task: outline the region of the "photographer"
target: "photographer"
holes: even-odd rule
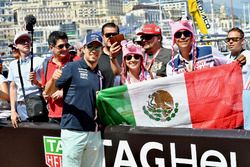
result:
[[[22,32],[18,32],[15,36],[14,41],[14,46],[18,49],[20,53],[20,57],[18,59],[14,60],[10,63],[9,68],[8,80],[10,83],[10,94],[11,116],[11,121],[14,128],[18,128],[18,122],[23,121],[29,121],[28,117],[26,107],[24,100],[24,96],[23,94],[22,87],[19,74],[18,63],[20,64],[20,69],[24,87],[25,94],[28,95],[34,94],[35,95],[40,95],[41,93],[40,88],[41,84],[37,81],[40,80],[40,70],[42,66],[43,60],[42,58],[33,56],[33,72],[30,72],[31,60],[32,55],[31,52],[31,36],[25,31]]]

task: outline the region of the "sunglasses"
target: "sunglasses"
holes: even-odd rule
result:
[[[128,61],[132,59],[132,57],[136,60],[139,60],[141,56],[140,55],[136,55],[132,56],[132,55],[127,55],[126,57],[126,61],[127,59]]]
[[[65,47],[67,50],[70,46],[70,44],[68,43],[64,44],[61,44],[57,46],[55,46],[59,49],[63,49]]]
[[[141,40],[143,41],[144,40],[150,40],[155,36],[157,35],[144,35],[146,36],[141,36]]]
[[[239,37],[232,37],[230,38],[226,38],[226,42],[230,42],[232,39],[233,42],[237,42],[243,38]]]
[[[22,44],[20,45],[30,44],[32,42],[28,39],[20,39],[16,41],[16,44]]]
[[[193,34],[189,31],[184,31],[180,32],[181,31],[177,32],[174,34],[175,39],[176,38],[181,38],[183,34],[184,36],[185,37],[189,37]]]
[[[107,38],[109,38],[113,36],[118,35],[118,33],[107,33],[103,35]]]
[[[102,46],[96,46],[92,44],[90,44],[86,45],[86,46],[89,51],[93,51],[94,50],[99,52],[101,50]]]

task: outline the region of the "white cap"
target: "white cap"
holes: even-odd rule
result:
[[[16,34],[14,38],[14,43],[16,46],[16,42],[19,38],[24,37],[28,37],[31,41],[31,37],[27,31],[21,31],[17,33]]]

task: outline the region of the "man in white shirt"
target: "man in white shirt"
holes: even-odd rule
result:
[[[246,86],[246,82],[248,77],[249,79],[250,71],[250,51],[243,48],[245,41],[244,37],[244,33],[240,28],[236,27],[234,27],[228,31],[228,34],[226,40],[229,51],[230,49],[230,53],[227,57],[228,62],[226,63],[230,63],[233,61],[241,59],[242,62],[246,63],[242,68],[243,80],[243,85]],[[240,63],[242,64],[244,63]]]
[[[40,80],[40,70],[42,66],[43,60],[43,58],[33,56],[33,72],[30,72],[31,61],[31,57],[32,57],[30,49],[31,49],[31,38],[28,32],[24,31],[23,32],[19,32],[15,35],[14,42],[15,47],[19,50],[21,56],[17,59],[12,61],[9,66],[8,80],[10,83],[10,94],[11,116],[11,121],[14,128],[18,128],[18,122],[23,121],[27,121],[28,117],[26,107],[24,101],[24,96],[22,90],[19,73],[18,70],[18,60],[20,63],[20,67],[24,85],[25,95],[35,94],[36,95],[40,95],[41,92],[39,88],[40,88],[41,84],[37,81]]]

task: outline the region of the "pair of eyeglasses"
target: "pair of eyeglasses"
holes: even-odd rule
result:
[[[175,39],[176,38],[181,38],[183,34],[185,38],[186,37],[189,37],[193,34],[191,32],[186,30],[187,31],[181,31],[183,32],[179,31],[174,34]]]
[[[118,33],[107,33],[103,35],[107,38],[109,38],[113,36],[118,35]]]
[[[132,59],[132,57],[136,60],[139,60],[141,56],[140,55],[136,55],[132,56],[132,55],[127,55],[126,57],[126,61],[127,59],[128,61]]]
[[[226,42],[230,42],[232,39],[233,42],[237,42],[241,40],[243,38],[239,37],[233,37],[229,38],[226,38]]]
[[[144,40],[150,40],[156,35],[143,35],[145,36],[141,36],[141,40],[143,41]]]
[[[21,39],[17,41],[16,40],[16,44],[22,44],[20,45],[30,44],[32,42],[28,39]]]
[[[86,45],[86,46],[89,51],[93,51],[94,50],[99,52],[101,50],[102,46],[96,46],[92,44],[90,44]]]
[[[65,44],[61,44],[57,46],[55,46],[59,49],[63,49],[65,47],[67,49],[69,49],[70,45],[71,44],[67,43]]]

